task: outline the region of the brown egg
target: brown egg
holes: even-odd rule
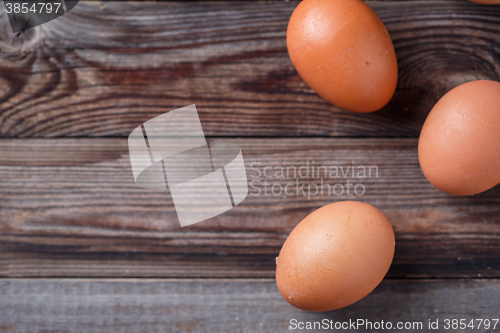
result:
[[[351,201],[342,201],[324,206],[310,214],[295,227],[286,240],[277,259],[276,279],[278,288],[282,296],[292,305],[301,309],[312,311],[329,311],[344,307],[357,301],[369,294],[382,280],[390,267],[394,254],[395,240],[393,230],[385,215],[376,208],[366,203]]]
[[[429,181],[440,190],[447,193],[457,195],[473,195],[487,190],[500,183],[500,82],[479,80],[465,83],[451,90],[440,99],[430,112],[421,131],[418,148],[419,161],[423,172]]]
[[[303,80],[324,99],[344,109],[360,112],[370,112],[380,109],[389,102],[395,91],[398,73],[397,61],[393,45],[388,31],[378,16],[367,4],[359,0],[304,0],[297,6],[290,19],[287,32],[287,46],[292,63]]]
[[[489,5],[500,4],[500,0],[469,0],[469,1],[481,4],[485,4]]]

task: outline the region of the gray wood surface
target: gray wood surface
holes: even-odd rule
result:
[[[451,196],[438,191],[424,177],[419,167],[415,139],[359,139],[311,138],[267,139],[243,138],[223,139],[241,146],[251,191],[243,203],[222,215],[188,227],[180,227],[169,191],[150,191],[135,186],[131,170],[126,139],[26,139],[0,140],[0,272],[0,276],[189,277],[274,277],[274,260],[288,234],[299,221],[316,208],[338,200],[360,200],[375,205],[387,215],[396,233],[396,253],[389,277],[498,277],[500,273],[500,187],[472,197]],[[331,167],[377,166],[378,177],[366,178],[347,177],[333,178],[312,176],[313,165]],[[314,187],[307,191],[309,184],[344,184],[348,181],[365,186],[365,194],[361,196],[320,192],[316,196]],[[308,163],[309,179],[290,173],[279,179],[275,174],[280,167],[303,168],[303,177]],[[291,195],[272,195],[272,185],[283,188],[291,183]],[[301,185],[305,186],[304,192],[298,191]]]
[[[399,64],[399,83],[393,99],[385,108],[372,114],[358,114],[342,110],[321,99],[301,81],[289,60],[285,43],[286,25],[297,1],[150,2],[108,1],[81,2],[66,16],[16,35],[11,32],[3,5],[0,11],[0,332],[291,332],[290,319],[302,321],[365,319],[372,321],[422,321],[426,332],[428,319],[441,322],[437,332],[455,332],[444,328],[444,319],[495,319],[500,311],[500,186],[473,197],[454,197],[438,191],[426,181],[417,163],[417,138],[427,113],[443,93],[463,82],[476,79],[500,80],[500,6],[485,6],[462,0],[374,1],[367,2],[384,21],[394,42]],[[294,309],[280,297],[274,282],[275,257],[291,229],[310,212],[332,201],[357,199],[377,206],[389,217],[396,234],[396,254],[387,278],[372,294],[352,306],[330,313],[310,313]],[[139,124],[163,113],[195,102],[206,135],[236,143],[242,148],[250,183],[259,180],[244,203],[220,216],[186,228],[180,228],[169,191],[146,191],[134,185],[125,137]],[[266,166],[301,167],[309,161],[318,166],[378,166],[378,177],[363,179],[322,179],[331,185],[349,180],[367,187],[363,197],[325,195],[255,195],[266,180],[279,187],[297,181],[294,177],[266,179],[261,173]],[[299,184],[318,184],[322,177],[299,178]],[[481,327],[464,332],[494,332]],[[363,328],[356,332],[374,332]]]
[[[17,35],[12,34],[4,9],[0,6],[0,137],[109,136],[126,136],[139,124],[167,111],[195,103],[208,136],[390,136],[417,137],[427,114],[438,99],[451,88],[466,81],[477,79],[499,80],[500,7],[475,4],[464,0],[448,1],[374,1],[369,3],[385,23],[393,40],[399,64],[399,84],[393,99],[383,110],[370,114],[359,114],[341,110],[318,97],[298,76],[288,57],[285,40],[288,19],[298,2],[273,1],[269,2],[80,2],[72,11],[58,19]]]
[[[465,319],[468,324],[471,319],[498,319],[500,304],[498,296],[499,280],[430,280],[414,281],[386,280],[364,299],[346,308],[330,312],[315,313],[298,310],[287,303],[280,295],[273,279],[93,279],[0,279],[0,331],[5,332],[135,332],[204,332],[246,332],[250,333],[267,332],[328,332],[324,330],[293,330],[292,319],[302,322],[327,320],[337,322],[354,321],[361,319],[372,322],[391,322],[395,327],[398,322],[422,323],[424,330],[378,330],[361,327],[353,332],[429,332],[428,321],[439,321],[440,329],[432,332],[459,332],[460,330],[444,330],[445,319]],[[499,322],[496,329],[470,328],[464,332],[499,332]]]

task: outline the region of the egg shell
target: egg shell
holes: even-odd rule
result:
[[[469,0],[469,1],[481,4],[491,5],[500,4],[500,0]]]
[[[295,227],[286,240],[277,259],[276,282],[281,295],[292,305],[301,309],[311,311],[328,311],[338,309],[354,303],[367,295],[382,281],[390,266],[394,255],[395,241],[392,226],[382,212],[369,204],[353,201],[341,201],[324,206],[311,213]]]
[[[344,109],[360,112],[370,112],[378,110],[387,104],[395,92],[398,74],[397,61],[394,48],[388,31],[376,13],[366,4],[359,0],[304,0],[296,8],[289,21],[287,32],[287,46],[292,63],[303,80],[319,95],[330,102]]]
[[[457,195],[473,195],[487,190],[500,183],[500,82],[485,80],[478,80],[465,83],[453,89],[443,96],[435,105],[426,119],[419,138],[418,151],[420,165],[425,176],[435,187],[446,193]]]

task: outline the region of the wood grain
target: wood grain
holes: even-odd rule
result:
[[[68,15],[17,35],[12,35],[3,6],[0,18],[0,137],[78,137],[127,136],[133,128],[156,115],[193,103],[197,105],[206,134],[212,136],[328,136],[417,137],[428,111],[446,91],[463,82],[476,79],[500,80],[500,7],[480,5],[461,0],[451,1],[428,1],[375,1],[369,3],[385,23],[393,39],[399,63],[399,84],[393,99],[383,110],[372,114],[358,114],[341,110],[323,100],[304,84],[293,68],[286,51],[285,35],[288,20],[297,2],[227,2],[81,2]]]
[[[134,183],[128,153],[127,140],[118,138],[84,139],[0,139],[0,276],[9,277],[37,276],[150,277],[274,277],[274,260],[288,234],[301,219],[320,206],[339,200],[360,200],[374,205],[385,213],[394,227],[397,242],[394,262],[388,277],[500,277],[500,186],[473,197],[457,197],[442,193],[427,182],[419,167],[415,139],[359,139],[309,138],[269,139],[243,138],[223,139],[240,145],[243,153],[251,192],[241,204],[220,216],[185,228],[180,227],[169,191],[151,191],[139,188]],[[378,177],[360,178],[348,174],[337,178],[312,173],[314,166],[336,167],[377,166]],[[365,188],[365,195],[337,195],[306,190],[310,184],[321,184],[321,180],[328,184],[362,184]],[[279,166],[303,171],[301,175],[290,173],[281,178],[276,175]],[[283,188],[290,183],[290,195],[277,194],[279,187]],[[297,191],[304,184],[305,192]]]
[[[180,280],[146,279],[0,279],[0,331],[5,332],[28,332],[39,331],[62,332],[192,332],[318,332],[327,330],[292,330],[291,320],[295,318],[298,322],[319,321],[347,322],[362,319],[374,323],[382,320],[396,326],[398,322],[421,322],[423,329],[410,329],[409,332],[428,331],[428,322],[438,320],[440,329],[434,332],[458,331],[444,329],[445,319],[465,319],[467,323],[473,320],[498,318],[499,301],[498,296],[499,280],[434,280],[412,281],[386,280],[364,299],[348,307],[331,312],[315,313],[298,310],[283,300],[276,287],[274,279],[186,279]],[[361,325],[355,332],[392,332],[388,330],[375,330]],[[498,323],[496,330],[475,327],[474,332],[489,332],[498,331]],[[406,330],[391,330],[400,332]]]

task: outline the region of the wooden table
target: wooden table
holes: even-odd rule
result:
[[[500,80],[500,6],[485,6],[461,0],[441,1],[367,1],[385,23],[394,42],[399,64],[399,83],[393,99],[384,109],[367,115],[344,111],[318,97],[298,76],[288,57],[285,40],[287,21],[298,2],[80,2],[70,13],[44,25],[13,35],[2,5],[0,25],[0,332],[282,332],[293,331],[292,319],[303,322],[327,319],[336,322],[364,319],[374,322],[422,322],[425,332],[429,321],[439,320],[439,332],[446,332],[445,319],[499,319],[500,301],[500,186],[470,198],[443,194],[427,182],[420,169],[416,150],[419,132],[429,110],[444,93],[463,82],[478,79]],[[134,185],[126,138],[134,128],[157,115],[190,104],[196,104],[207,139],[234,142],[242,148],[249,180],[266,180],[256,172],[266,167],[316,165],[377,165],[379,176],[360,180],[366,189],[365,195],[263,196],[253,187],[245,201],[225,214],[181,229],[169,192],[144,190]],[[366,298],[347,308],[327,313],[311,313],[295,309],[280,297],[274,281],[275,259],[290,230],[306,215],[321,206],[339,200],[359,200],[375,205],[387,215],[395,230],[397,244],[393,264],[382,284]],[[289,177],[271,179],[271,183],[284,185],[295,180]],[[493,332],[475,322],[476,329],[467,328],[464,332]],[[362,326],[357,332],[374,331]],[[318,182],[318,176],[303,181]]]

